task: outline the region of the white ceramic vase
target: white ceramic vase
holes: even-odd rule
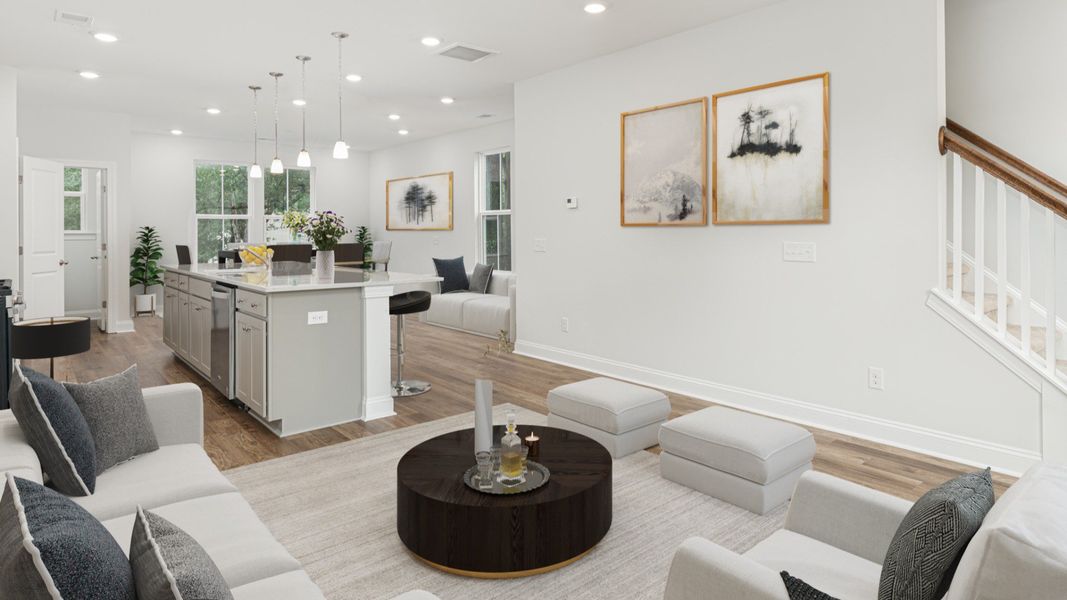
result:
[[[317,277],[320,281],[330,281],[334,279],[335,263],[335,255],[334,250],[317,250],[315,260],[315,269]]]

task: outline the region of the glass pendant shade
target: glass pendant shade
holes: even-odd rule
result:
[[[333,32],[331,35],[337,39],[338,44],[338,140],[334,147],[332,155],[334,159],[348,159],[348,147],[343,138],[343,102],[342,93],[343,87],[342,78],[343,74],[342,61],[342,41],[349,36],[343,32]]]
[[[348,145],[342,140],[336,141],[333,151],[333,158],[338,159],[346,159],[349,157],[348,152]]]
[[[270,167],[270,173],[275,174],[284,174],[284,167],[282,162],[279,157],[275,157],[272,161]]]
[[[311,167],[311,158],[309,153],[306,149],[302,149],[299,153],[297,159],[297,166],[302,167]]]
[[[249,177],[253,179],[261,179],[263,175],[262,169],[259,164],[252,164],[249,170]]]

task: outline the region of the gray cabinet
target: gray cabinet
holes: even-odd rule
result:
[[[255,413],[264,419],[268,419],[267,360],[267,321],[239,312],[236,316],[236,334],[235,363],[236,375],[235,396],[245,404]]]
[[[165,344],[169,347],[176,350],[177,346],[176,334],[179,311],[179,293],[176,288],[168,286],[164,291],[164,315],[163,338]]]
[[[191,336],[190,295],[185,292],[178,292],[178,307],[176,323],[177,330],[176,334],[177,344],[176,350],[179,356],[189,361],[190,354]]]
[[[203,373],[210,373],[211,365],[211,344],[212,310],[211,301],[190,295],[189,300],[189,336],[188,359],[191,365]]]

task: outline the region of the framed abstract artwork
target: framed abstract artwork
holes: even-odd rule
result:
[[[386,185],[386,230],[453,230],[453,171],[387,180]]]
[[[707,224],[707,98],[699,98],[621,114],[621,168],[620,221],[622,226],[698,226]]]
[[[714,224],[754,224],[769,223],[792,224],[829,222],[829,72],[717,94],[712,98],[713,138],[712,212]]]

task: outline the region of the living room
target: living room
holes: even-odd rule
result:
[[[693,0],[370,2],[258,6],[73,1],[7,7],[0,31],[0,291],[8,309],[0,353],[6,360],[0,416],[0,598],[459,598],[534,595],[549,598],[1060,598],[1067,583],[1067,524],[1056,509],[1067,499],[1067,171],[1062,164],[1064,88],[1053,75],[1066,52],[1058,30],[1067,9],[1053,0]]]

